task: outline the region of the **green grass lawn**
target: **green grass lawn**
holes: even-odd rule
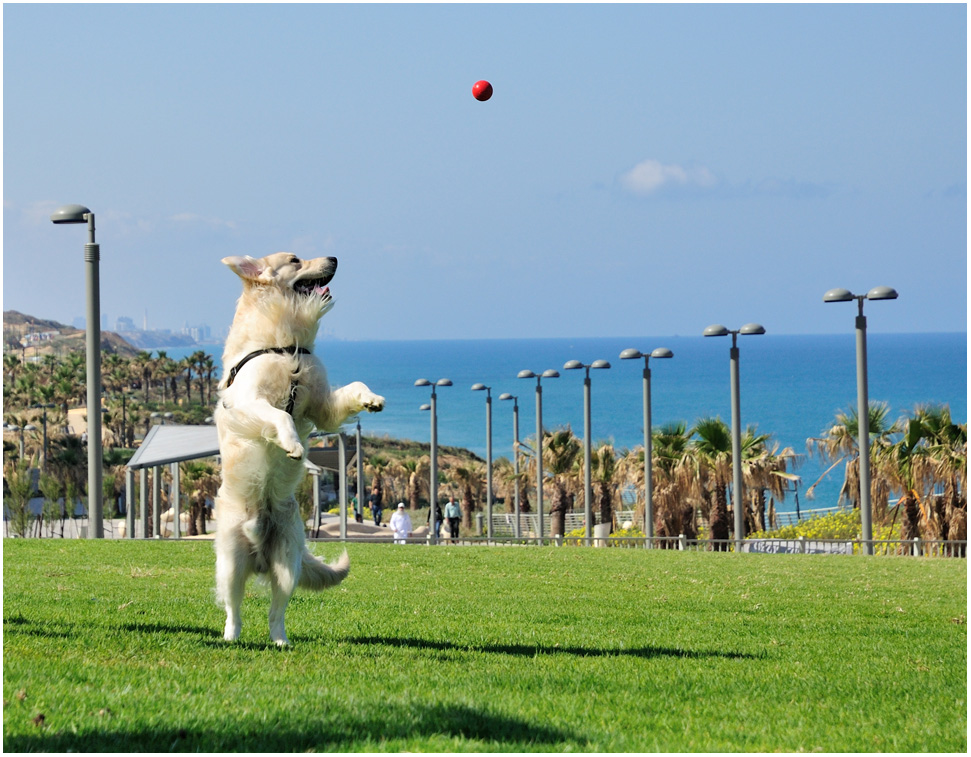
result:
[[[243,637],[236,644],[222,641],[223,612],[213,603],[213,553],[211,543],[4,540],[3,650],[4,746],[5,751],[812,751],[967,751],[967,580],[965,560],[693,553],[613,549],[350,545],[352,572],[343,585],[322,594],[297,593],[290,605],[287,629],[294,647],[283,651],[268,642],[268,592],[252,582],[244,607]],[[315,551],[333,559],[341,547],[320,543]]]

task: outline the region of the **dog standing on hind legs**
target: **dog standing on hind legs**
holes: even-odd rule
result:
[[[346,419],[364,410],[376,412],[384,408],[384,400],[359,381],[331,391],[324,367],[312,352],[320,319],[334,305],[328,285],[336,272],[337,260],[329,257],[303,261],[293,254],[280,252],[260,259],[233,256],[222,259],[242,280],[243,289],[223,353],[224,375],[219,385],[219,400],[214,414],[222,462],[222,483],[216,496],[216,596],[227,612],[224,639],[237,640],[241,629],[241,607],[246,580],[255,573],[265,575],[271,587],[270,638],[281,647],[289,644],[283,621],[287,604],[297,586],[317,591],[338,584],[350,572],[347,552],[330,565],[319,561],[306,547],[303,523],[294,492],[305,472],[304,457],[308,437],[315,428],[335,432]]]

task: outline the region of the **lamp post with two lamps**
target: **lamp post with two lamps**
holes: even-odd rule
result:
[[[104,538],[102,476],[103,455],[101,427],[102,423],[101,411],[100,316],[99,245],[95,243],[95,214],[84,206],[73,204],[60,207],[51,216],[51,221],[56,224],[76,224],[87,223],[88,241],[84,248],[86,279],[86,304],[87,419],[88,453],[88,491],[89,515],[93,526],[90,530],[91,538]]]
[[[540,546],[543,542],[544,532],[543,492],[543,464],[542,457],[543,435],[542,412],[542,391],[541,382],[542,378],[559,378],[559,373],[553,369],[548,369],[539,375],[528,369],[519,372],[516,377],[521,379],[536,378],[536,449],[537,473],[537,503],[539,538]]]
[[[823,297],[824,302],[847,302],[856,300],[858,304],[858,312],[855,323],[856,329],[856,353],[858,420],[858,447],[860,458],[860,496],[861,526],[865,552],[869,555],[873,555],[873,544],[870,478],[868,378],[866,331],[866,318],[863,314],[863,300],[892,300],[898,298],[898,293],[892,287],[880,286],[872,289],[862,295],[853,294],[849,290],[838,288],[827,291]]]
[[[32,424],[28,423],[22,427],[15,424],[5,424],[4,426],[5,430],[19,434],[19,460],[23,460],[25,453],[25,448],[24,433],[27,431],[35,431],[36,427]]]
[[[611,367],[609,362],[605,360],[596,360],[589,364],[584,364],[577,360],[571,360],[563,365],[563,370],[570,370],[585,369],[584,388],[584,495],[585,537],[587,546],[591,544],[593,518],[592,501],[591,468],[591,388],[590,369],[607,369]]]
[[[418,387],[432,386],[430,404],[422,405],[420,410],[429,410],[431,415],[430,448],[430,478],[429,501],[430,510],[429,515],[429,533],[428,538],[430,546],[436,544],[435,528],[436,522],[436,512],[438,480],[437,459],[437,398],[436,387],[452,386],[452,381],[444,377],[433,383],[423,378],[415,381],[414,385]]]
[[[487,479],[487,537],[490,541],[493,537],[493,494],[492,471],[492,407],[491,388],[481,383],[476,383],[471,388],[472,391],[486,391],[486,415],[487,467],[486,475]]]
[[[657,348],[649,353],[643,353],[631,347],[622,351],[619,356],[622,360],[644,358],[643,381],[643,408],[645,499],[644,532],[646,537],[646,547],[651,549],[654,535],[653,486],[652,416],[651,411],[651,371],[649,365],[649,358],[664,359],[673,358],[673,352],[666,348]]]
[[[731,416],[733,475],[734,534],[736,551],[741,551],[741,543],[744,537],[743,487],[741,463],[741,434],[739,372],[739,353],[737,342],[737,335],[762,335],[766,333],[764,327],[756,323],[749,323],[736,330],[730,330],[720,324],[715,324],[708,327],[703,332],[705,337],[723,336],[732,335],[732,346],[730,352]]]
[[[520,520],[521,512],[520,489],[519,475],[520,471],[519,466],[519,427],[518,404],[518,397],[504,392],[499,398],[500,401],[513,400],[513,459],[514,481],[514,512],[515,518],[514,535],[517,539],[521,537],[521,527]]]

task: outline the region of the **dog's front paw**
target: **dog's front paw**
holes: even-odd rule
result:
[[[277,442],[280,448],[286,453],[288,457],[295,460],[299,460],[303,458],[305,451],[304,447],[296,433],[292,431],[288,428],[284,427],[278,431],[278,437]]]
[[[385,398],[379,395],[371,394],[369,398],[365,398],[362,403],[363,409],[369,412],[379,412],[383,410],[385,405]]]

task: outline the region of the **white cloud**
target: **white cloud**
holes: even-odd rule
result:
[[[214,217],[206,217],[198,214],[185,212],[186,213],[180,213],[170,216],[170,220],[179,223],[198,223],[203,224],[215,229],[222,228],[235,229],[237,224],[233,221],[228,221]]]
[[[644,195],[654,193],[664,188],[673,186],[685,188],[691,187],[706,188],[714,186],[717,181],[713,174],[703,166],[684,167],[676,164],[665,165],[654,159],[648,159],[639,163],[619,177],[623,187],[632,193]]]
[[[28,226],[45,226],[50,224],[50,216],[59,206],[65,204],[52,201],[38,201],[20,207],[22,217]],[[13,209],[15,206],[5,201],[5,208]]]

